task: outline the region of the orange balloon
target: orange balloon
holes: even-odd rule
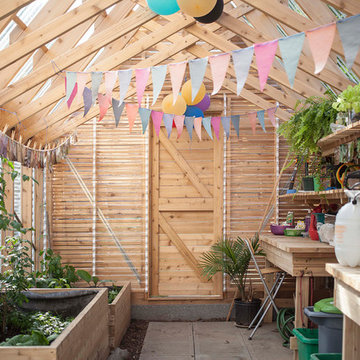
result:
[[[183,12],[193,17],[200,17],[209,14],[214,8],[217,2],[217,0],[177,0],[178,5]]]
[[[204,84],[202,83],[198,93],[195,98],[193,102],[192,99],[192,91],[191,80],[188,80],[188,81],[184,83],[183,88],[182,86],[181,94],[185,100],[187,105],[195,105],[199,103],[204,97],[206,93],[206,89]]]
[[[187,107],[184,99],[180,94],[177,98],[175,104],[173,104],[173,94],[169,94],[163,99],[162,106],[162,110],[163,112],[168,114],[183,115],[185,112]]]

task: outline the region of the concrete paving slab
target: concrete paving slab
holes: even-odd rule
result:
[[[140,360],[265,360],[292,360],[292,351],[282,346],[282,339],[278,333],[275,324],[264,324],[260,327],[252,340],[248,340],[250,330],[235,327],[233,322],[151,322],[148,328],[140,358]]]
[[[193,323],[195,348],[196,359],[199,355],[210,356],[209,359],[214,356],[237,355],[239,359],[249,359],[250,355],[244,343],[243,337],[241,336],[240,331],[235,330],[233,324],[228,322],[201,322],[197,323]],[[204,357],[205,360],[208,357]]]
[[[186,359],[190,356],[194,356],[194,350],[192,330],[192,323],[184,322],[150,322],[144,342],[140,359],[142,360],[146,358],[151,359],[152,355],[173,357],[174,356],[180,356]]]

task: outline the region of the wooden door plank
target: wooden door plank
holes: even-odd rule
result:
[[[176,247],[177,249],[187,262],[194,271],[201,281],[202,282],[207,282],[207,280],[201,275],[201,271],[199,267],[199,263],[192,253],[187,247],[182,240],[177,234],[170,224],[166,220],[163,215],[159,211],[159,223],[164,232],[165,232],[171,241]]]
[[[162,211],[214,211],[214,200],[211,198],[159,198],[159,210]]]
[[[162,129],[160,130],[159,137],[161,143],[166,149],[180,168],[203,197],[208,198],[212,198],[212,196],[206,187],[201,181],[197,175],[180,153],[171,142],[164,133]]]

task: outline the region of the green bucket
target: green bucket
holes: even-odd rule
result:
[[[315,353],[311,355],[310,359],[313,360],[342,360],[342,354],[340,353],[331,353],[325,354]]]
[[[299,360],[310,360],[311,355],[318,352],[318,329],[297,328],[293,329],[293,334],[297,337],[298,349]]]

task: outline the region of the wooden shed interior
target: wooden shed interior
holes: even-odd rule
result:
[[[149,9],[145,0],[0,0],[0,109],[0,128],[3,134],[31,149],[52,150],[72,140],[67,156],[50,167],[38,168],[16,165],[22,173],[36,179],[38,184],[32,182],[8,184],[6,201],[8,209],[16,211],[25,227],[32,227],[36,230],[27,236],[34,246],[32,255],[38,268],[39,251],[49,248],[60,254],[64,262],[104,279],[110,279],[119,283],[131,281],[133,304],[151,304],[214,303],[231,302],[234,295],[234,286],[220,277],[209,282],[201,277],[198,265],[199,256],[221,237],[251,236],[260,230],[270,207],[274,211],[265,219],[267,233],[270,221],[283,222],[290,209],[303,219],[307,212],[306,204],[299,202],[294,205],[279,196],[288,186],[293,167],[286,168],[277,185],[277,180],[288,152],[288,144],[276,132],[279,123],[289,120],[299,101],[331,91],[336,94],[357,83],[360,75],[360,55],[350,71],[345,68],[344,51],[338,34],[336,34],[326,66],[320,73],[314,75],[314,64],[309,45],[305,42],[300,58],[294,84],[290,85],[278,48],[264,91],[260,88],[257,64],[254,57],[244,88],[238,97],[235,68],[231,62],[220,92],[212,96],[207,116],[223,116],[240,115],[240,136],[232,129],[228,138],[220,130],[220,137],[212,139],[202,128],[201,140],[194,134],[191,140],[186,130],[179,138],[175,128],[168,139],[165,127],[161,127],[159,137],[151,124],[143,135],[141,119],[138,114],[131,133],[125,110],[117,127],[110,107],[103,120],[99,121],[99,106],[93,106],[84,117],[83,101],[77,96],[70,108],[66,106],[64,80],[66,71],[91,72],[146,68],[162,64],[172,64],[228,52],[312,29],[360,13],[359,0],[226,0],[222,16],[213,24],[201,24],[192,17],[180,12],[167,16],[160,16]],[[163,97],[171,93],[172,85],[168,74],[158,99],[153,107],[153,85],[150,75],[142,101],[142,107],[160,110]],[[254,134],[247,114],[275,107],[277,121],[275,128],[266,114],[264,132],[258,123]],[[282,288],[279,303],[291,305],[294,282],[289,276]],[[137,103],[135,72],[124,102]],[[262,294],[262,286],[255,268],[251,267],[249,277],[258,292]],[[205,73],[204,84],[209,93],[213,89],[212,75],[209,66]],[[113,95],[118,99],[118,82]],[[105,93],[104,82],[98,91]],[[187,68],[185,79],[191,78]]]

